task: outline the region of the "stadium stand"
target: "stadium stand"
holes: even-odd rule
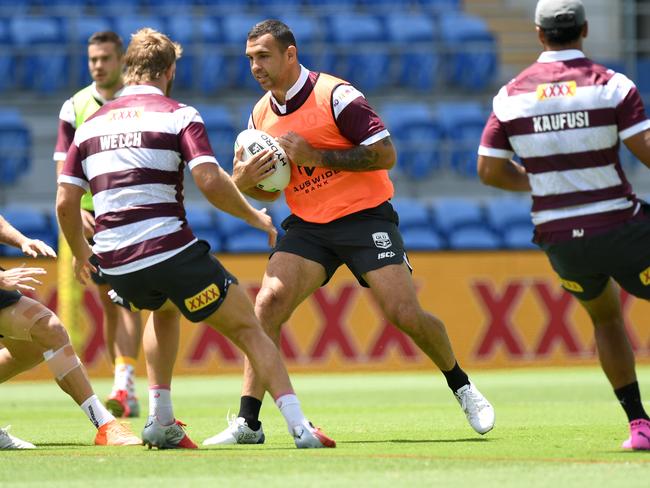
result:
[[[233,145],[236,137],[239,132],[233,124],[233,119],[231,111],[225,106],[221,105],[195,105],[203,119],[207,130],[211,145],[219,163],[228,173],[232,171]]]
[[[431,46],[437,39],[433,18],[427,15],[411,13],[386,14],[385,21],[388,41],[393,43],[393,48],[398,52],[394,56],[393,62],[397,66],[392,69],[397,71],[395,81],[397,85],[423,91],[430,90],[436,87],[438,83],[438,71],[440,64],[440,54]]]
[[[398,154],[398,163],[397,170],[412,178],[425,178],[440,167],[440,149],[444,135],[444,131],[436,119],[432,110],[426,105],[415,102],[394,102],[385,104],[381,107],[380,114],[391,132]]]
[[[347,15],[334,14],[328,17],[327,22],[329,28],[328,41],[333,42],[333,50],[336,55],[336,61],[331,71],[356,86],[361,87],[365,91],[371,92],[390,84],[389,74],[390,58],[385,48],[386,34],[381,22],[376,16],[352,13]]]
[[[460,13],[440,16],[438,20],[442,42],[445,52],[445,70],[446,82],[450,85],[469,90],[482,90],[492,83],[496,74],[497,66],[497,56],[495,40],[484,21],[480,18]]]
[[[57,232],[56,221],[53,221],[48,213],[40,209],[35,208],[28,205],[14,206],[9,205],[4,207],[0,207],[0,214],[17,229],[28,237],[35,239],[39,239],[56,249],[57,245]],[[7,256],[22,256],[23,254],[19,249],[9,246],[0,246],[1,251]]]
[[[31,159],[30,155],[31,149],[31,135],[29,129],[18,111],[11,109],[0,109],[0,190],[16,182],[22,174],[24,174],[29,170]],[[0,205],[3,199],[0,196]]]
[[[9,26],[12,43],[16,49],[17,59],[17,85],[45,94],[54,93],[68,85],[68,56],[65,44],[61,45],[61,39],[65,39],[59,20],[53,17],[16,16],[11,18]]]

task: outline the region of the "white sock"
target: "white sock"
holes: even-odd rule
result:
[[[100,401],[97,395],[93,395],[85,400],[80,406],[91,422],[98,428],[116,419],[105,407]]]
[[[149,389],[149,415],[154,415],[162,425],[169,425],[174,423],[175,417],[174,419],[170,388],[157,385],[155,385]]]
[[[291,434],[293,434],[293,426],[301,425],[305,418],[301,408],[299,400],[295,394],[284,394],[276,400],[276,404],[280,410],[286,421]]]
[[[122,390],[126,390],[129,398],[135,397],[135,370],[134,359],[126,357],[119,357],[115,359],[114,376],[114,382],[113,391]]]

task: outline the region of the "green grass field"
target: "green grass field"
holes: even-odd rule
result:
[[[308,417],[338,441],[337,449],[296,450],[279,413],[267,398],[262,415],[267,440],[264,446],[238,446],[182,451],[149,451],[144,448],[109,448],[92,446],[94,429],[71,400],[52,383],[13,382],[0,386],[0,424],[13,424],[12,433],[38,445],[38,451],[0,451],[0,486],[69,487],[109,486],[117,488],[135,486],[166,487],[238,486],[291,487],[309,486],[354,487],[404,486],[505,487],[646,487],[650,486],[650,453],[622,451],[619,445],[628,434],[625,418],[601,371],[596,368],[570,368],[562,369],[500,371],[475,373],[472,378],[495,406],[498,421],[494,430],[482,438],[471,430],[440,374],[294,375],[294,382]],[[226,426],[225,412],[238,409],[239,377],[177,377],[173,389],[176,416],[188,424],[188,435],[198,443]],[[639,367],[642,391],[650,399],[650,367]],[[102,397],[109,391],[109,381],[95,381],[95,388]],[[134,419],[134,430],[139,433],[144,424],[144,418]],[[143,377],[139,379],[139,390],[145,394]]]

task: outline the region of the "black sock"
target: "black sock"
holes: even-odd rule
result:
[[[638,382],[637,381],[615,390],[614,391],[628,418],[628,421],[639,419],[643,419],[650,420],[642,404]]]
[[[442,372],[446,379],[449,387],[455,393],[459,389],[464,386],[470,384],[469,379],[467,375],[459,366],[457,361],[454,366],[451,370]]]
[[[250,396],[242,396],[240,400],[240,408],[238,416],[243,417],[250,428],[255,431],[259,429],[261,425],[259,418],[259,414],[261,409],[262,401]]]

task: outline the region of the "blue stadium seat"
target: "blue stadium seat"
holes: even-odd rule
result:
[[[444,129],[448,151],[445,160],[449,162],[452,169],[461,175],[465,176],[476,177],[477,173],[476,165],[478,148],[483,128],[488,117],[489,113],[479,102],[469,101],[461,101],[459,102],[441,102],[436,105],[435,110],[436,118]]]
[[[341,15],[347,15],[348,13],[356,8],[357,0],[305,0],[304,3],[308,8],[318,12],[335,12]]]
[[[405,244],[406,251],[427,250],[437,250],[444,249],[446,245],[445,241],[441,235],[430,228],[408,228],[400,232]]]
[[[30,166],[31,136],[30,130],[16,110],[6,109],[0,111],[0,186],[12,184],[17,181],[22,174],[26,173]]]
[[[445,197],[433,200],[431,205],[434,223],[434,227],[441,231],[445,235],[449,236],[450,233],[465,227],[487,227],[487,223],[483,215],[483,210],[481,204],[475,200],[470,198],[454,197]]]
[[[413,4],[418,7],[424,10],[428,10],[437,13],[443,13],[447,14],[450,12],[462,12],[461,3],[462,0],[414,0]]]
[[[404,198],[395,198],[391,202],[399,217],[399,227],[401,232],[413,228],[420,229],[431,229],[431,217],[429,207],[426,203],[418,199]]]
[[[65,31],[72,48],[71,61],[74,86],[80,88],[90,84],[92,81],[88,68],[88,61],[87,42],[90,36],[96,32],[113,30],[113,27],[110,19],[106,17],[92,16],[75,16],[66,19],[65,26]],[[125,50],[128,43],[128,39],[123,39]]]
[[[397,82],[400,87],[407,87],[424,91],[432,89],[437,85],[438,75],[441,59],[435,48],[436,34],[435,25],[432,18],[422,14],[392,13],[385,16],[385,21],[389,40],[399,47],[400,54],[397,56],[398,68]]]
[[[650,94],[650,57],[645,58],[637,58],[636,83],[639,90],[642,95],[647,98]]]
[[[474,226],[469,226],[454,230],[449,234],[448,239],[450,249],[467,250],[478,250],[499,249],[501,247],[501,242],[497,235],[493,233],[490,229],[484,227]]]
[[[532,241],[534,229],[531,221],[527,224],[514,225],[505,230],[501,235],[501,237],[505,247],[511,249],[540,249]]]
[[[256,252],[265,253],[269,253],[271,250],[268,243],[268,235],[260,230],[250,228],[251,230],[228,236],[223,245],[223,251],[233,253],[251,253]]]
[[[120,15],[115,15],[113,22],[115,31],[122,39],[125,45],[127,47],[131,39],[131,35],[140,29],[145,27],[149,27],[162,32],[166,32],[166,27],[162,18],[154,15],[130,15],[126,16]]]
[[[0,92],[12,88],[16,85],[16,65],[13,51],[11,48],[11,37],[8,22],[4,19],[0,19]]]
[[[11,205],[0,209],[0,214],[13,226],[29,238],[35,239],[39,239],[56,249],[58,236],[56,225],[49,218],[47,212],[41,210],[27,205]],[[5,255],[12,256],[22,256],[23,254],[19,249],[7,246],[4,250]]]
[[[100,15],[104,15],[127,16],[136,15],[144,9],[144,0],[113,0],[109,1],[103,0],[88,0],[91,6],[93,11]],[[123,39],[127,45],[131,37]]]
[[[495,40],[483,19],[463,14],[446,14],[439,17],[440,33],[446,60],[444,64],[447,84],[456,88],[471,90],[478,90],[485,89],[493,83],[497,70],[497,52]]]
[[[207,241],[210,245],[212,252],[219,252],[221,249],[221,236],[216,223],[216,210],[212,207],[204,204],[196,205],[187,204],[186,209],[186,217],[189,225],[196,236],[200,239]]]
[[[329,32],[329,40],[333,43],[331,47],[336,56],[337,62],[333,71],[338,76],[352,83],[355,87],[363,92],[376,90],[390,84],[390,60],[386,47],[386,35],[381,21],[376,16],[351,13],[346,15],[335,14],[328,18]]]
[[[279,13],[277,18],[290,27],[296,39],[299,60],[306,68],[311,70],[333,74],[335,55],[328,49],[324,49],[317,44],[323,41],[325,34],[322,24],[317,17],[301,15],[292,12],[290,13]]]
[[[200,105],[195,107],[200,112],[207,130],[211,145],[219,163],[227,172],[232,172],[232,161],[234,153],[233,148],[238,132],[233,124],[233,118],[231,112],[227,107],[219,105]]]
[[[82,14],[88,4],[88,0],[30,0],[29,2],[34,6],[43,14],[47,16],[64,15],[70,15],[71,13]],[[24,1],[15,3],[28,3]]]
[[[279,199],[272,203],[266,205],[268,211],[272,218],[274,223],[278,229],[279,232],[282,232],[280,225],[284,219],[288,217],[291,213],[291,212],[284,198],[280,197]]]
[[[511,195],[495,197],[486,200],[484,207],[488,225],[498,233],[502,234],[514,226],[532,226],[530,211],[531,207],[530,198]]]
[[[18,57],[18,82],[21,87],[34,90],[46,94],[50,94],[67,86],[68,82],[68,59],[66,46],[60,42],[64,37],[59,21],[55,18],[26,16],[22,17],[13,17],[10,22],[10,31],[13,45],[21,51]]]
[[[380,112],[383,120],[392,136],[397,149],[398,161],[397,170],[412,178],[424,178],[440,167],[440,158],[439,149],[444,133],[431,111],[425,104],[413,102],[395,102],[384,104]]]
[[[228,85],[226,57],[220,44],[222,37],[220,25],[215,18],[208,16],[175,15],[168,18],[168,34],[173,40],[182,43],[184,51],[183,55],[177,63],[175,86],[182,89],[197,89],[204,94],[213,94],[218,90]]]
[[[28,1],[6,0],[0,0],[0,15],[9,17],[28,14],[27,13],[30,7],[30,3]]]
[[[254,25],[266,18],[262,15],[242,14],[236,13],[222,17],[223,38],[227,52],[228,66],[231,70],[227,75],[229,80],[229,86],[236,88],[242,88],[255,89],[261,92],[261,88],[250,72],[250,65],[245,53],[247,34]]]

